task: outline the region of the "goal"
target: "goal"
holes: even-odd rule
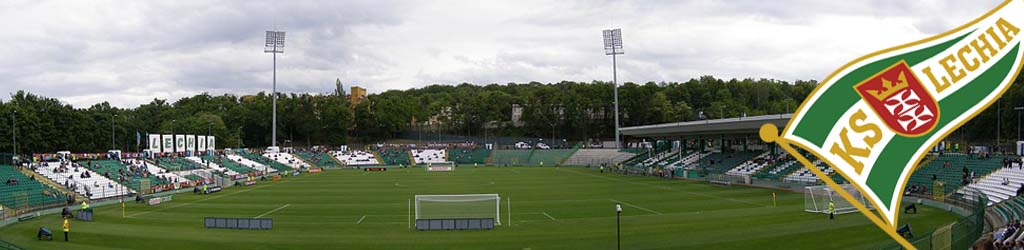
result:
[[[428,171],[454,171],[455,169],[455,163],[453,162],[442,162],[438,163],[428,163],[426,167],[427,172]]]
[[[830,200],[834,203],[836,214],[841,214],[857,212],[857,208],[829,186],[823,185],[819,186],[811,186],[805,187],[805,211],[815,213],[828,213],[828,206]],[[871,205],[867,202],[862,193],[850,184],[842,184],[840,187],[869,209],[872,209]]]
[[[500,203],[501,199],[498,194],[462,194],[458,195],[415,195],[415,220],[440,219],[493,219],[496,225],[501,225],[500,216]]]

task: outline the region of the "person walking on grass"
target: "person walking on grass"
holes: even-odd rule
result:
[[[63,224],[62,227],[64,235],[64,240],[65,242],[69,241],[69,234],[70,230],[69,219],[65,217],[63,220]]]

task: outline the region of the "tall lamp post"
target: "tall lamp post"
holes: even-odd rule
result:
[[[621,228],[620,226],[622,209],[620,204],[617,203],[615,207],[616,208],[617,228],[617,249],[621,249]]]
[[[115,139],[115,119],[117,116],[117,114],[113,114],[112,112],[111,117],[111,150],[113,150],[116,148]]]
[[[17,109],[14,109],[12,115],[12,131],[13,137],[12,135],[13,141],[13,151],[12,162],[13,164],[14,157],[17,157],[17,127],[16,128]]]
[[[285,31],[266,31],[265,48],[264,52],[273,54],[273,79],[272,100],[273,104],[272,111],[272,146],[277,146],[276,142],[277,108],[276,81],[276,54],[284,52]]]
[[[611,55],[613,59],[613,88],[614,102],[615,124],[615,142],[616,140],[615,148],[621,148],[619,125],[619,106],[617,86],[617,67],[616,56],[619,55],[624,54],[621,35],[621,29],[610,29],[606,30],[603,30],[603,35],[605,54],[607,55]]]

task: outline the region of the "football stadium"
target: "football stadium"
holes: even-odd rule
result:
[[[954,20],[965,24],[922,33],[882,48],[841,54],[848,62],[820,80],[784,80],[743,76],[700,67],[680,75],[651,69],[660,63],[694,64],[660,52],[649,21],[625,19],[623,26],[638,28],[635,60],[624,52],[622,28],[589,30],[595,44],[582,64],[565,59],[522,66],[526,52],[576,59],[576,28],[536,28],[548,35],[565,32],[555,48],[533,39],[514,48],[492,49],[493,38],[452,43],[459,51],[497,51],[498,57],[484,60],[438,48],[422,48],[403,34],[417,34],[425,19],[399,19],[381,8],[402,5],[407,14],[422,14],[438,4],[415,2],[382,4],[311,2],[319,4],[284,4],[279,12],[264,13],[243,4],[227,3],[205,12],[177,5],[144,7],[146,16],[96,22],[111,25],[112,39],[96,33],[88,18],[53,20],[91,32],[75,42],[14,42],[17,55],[33,54],[32,66],[0,70],[10,95],[0,99],[0,206],[0,250],[47,249],[882,249],[1024,249],[1024,137],[1021,133],[1024,99],[1019,23],[1024,23],[1024,2],[1006,1],[984,14]],[[493,19],[542,27],[568,21],[542,18],[497,1],[475,6],[444,6],[467,9],[465,20],[436,13],[425,15],[471,31],[450,33],[460,39],[491,33],[464,26]],[[802,23],[757,6],[699,3],[757,13],[752,20],[770,25]],[[0,8],[0,13],[16,14],[61,13],[26,6]],[[56,9],[108,9],[129,12],[139,6],[81,6],[69,3]],[[274,27],[250,32],[237,24],[267,18]],[[547,15],[588,16],[565,6],[539,9]],[[54,48],[83,51],[82,59],[52,58]],[[33,34],[14,33],[27,40],[63,33],[48,26]],[[779,76],[745,63],[739,74]],[[416,69],[382,66],[400,58],[419,64]],[[181,17],[186,26],[212,26],[195,30],[150,23],[177,21]],[[464,71],[452,61],[501,70]],[[630,10],[644,4],[626,2],[612,5]],[[541,20],[502,19],[504,15],[536,17]],[[150,28],[175,33],[172,37],[151,33]],[[360,54],[359,50],[383,50],[386,54]],[[421,42],[447,38],[431,33]],[[66,71],[74,64],[84,64],[82,71]],[[640,8],[658,18],[658,8]],[[119,54],[143,54],[144,61]],[[726,59],[697,64],[730,64]],[[256,15],[295,15],[278,19]],[[408,80],[414,85],[387,85]],[[158,36],[171,42],[153,43]]]

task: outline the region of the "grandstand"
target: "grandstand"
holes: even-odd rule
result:
[[[720,153],[712,153],[700,159],[694,168],[699,169],[705,169],[711,173],[724,173],[744,162],[764,153],[765,152],[751,151],[734,151],[736,152]]]
[[[219,170],[230,170],[225,172],[225,174],[230,175],[234,175],[229,172],[233,172],[239,174],[246,174],[250,173],[254,171],[252,168],[246,167],[226,157],[219,155],[208,155],[201,158],[210,164],[210,168],[214,169],[218,169],[219,166],[224,168]]]
[[[382,163],[377,159],[373,153],[365,151],[359,150],[353,150],[351,151],[332,151],[331,155],[337,159],[338,161],[347,166],[365,166],[378,165]]]
[[[231,161],[238,163],[238,165],[252,169],[258,171],[265,173],[273,173],[278,171],[276,169],[269,166],[249,159],[235,154],[227,154],[223,156]]]
[[[0,180],[6,181],[4,185],[0,187],[0,205],[9,208],[24,210],[31,208],[48,207],[62,205],[66,201],[63,192],[46,185],[23,173],[9,165],[0,165]]]
[[[789,181],[797,182],[814,183],[819,183],[819,178],[809,169],[805,167],[799,170],[792,173],[785,177],[784,180]],[[811,163],[817,168],[827,175],[831,176],[835,172],[821,160],[815,160]]]
[[[412,165],[411,155],[408,150],[399,149],[391,148],[381,148],[374,151],[375,155],[380,158],[384,165],[388,165],[397,166],[399,165],[404,166]]]
[[[100,174],[83,167],[71,166],[67,163],[57,162],[44,162],[34,169],[39,174],[51,180],[56,183],[64,185],[68,189],[90,199],[100,199],[131,194],[132,190],[115,181],[109,179]],[[89,177],[83,177],[82,173],[89,173]]]
[[[968,187],[974,188],[982,192],[988,196],[989,200],[989,205],[1003,201],[1017,196],[1017,191],[1024,188],[1024,172],[1018,164],[1014,163],[1014,166],[1004,168],[1000,168],[987,175],[973,183],[969,184]]]
[[[256,169],[263,169],[266,167],[268,167],[276,171],[265,171],[265,172],[288,171],[294,169],[290,166],[285,164],[266,157],[262,155],[255,153],[251,152],[246,149],[237,149],[233,152],[239,157],[245,159],[237,159],[236,161],[244,165],[249,166],[255,166]]]
[[[411,152],[413,160],[417,164],[422,164],[441,163],[448,162],[447,158],[447,154],[445,149],[425,149],[419,150],[414,148]]]
[[[679,154],[683,156],[678,159],[668,161],[665,167],[667,169],[681,169],[690,167],[694,164],[699,160],[706,157],[712,153],[709,153],[693,151],[694,152]]]
[[[281,164],[292,169],[308,168],[311,165],[291,154],[287,153],[265,153],[261,156],[268,159]],[[281,170],[288,170],[286,169],[278,169]]]
[[[780,179],[801,168],[804,166],[794,158],[787,155],[774,162],[768,166],[764,167],[761,171],[757,172],[752,175],[754,177],[766,179]]]
[[[726,173],[727,175],[740,176],[751,176],[755,173],[760,171],[774,162],[775,161],[771,159],[779,159],[785,156],[787,154],[783,153],[770,158],[766,157],[771,155],[767,152],[765,154],[756,158],[747,161],[730,170]]]
[[[321,152],[301,151],[297,151],[295,154],[297,157],[311,163],[315,166],[322,167],[338,167],[339,165],[337,160],[333,158],[330,154]],[[409,160],[406,156],[406,162]]]
[[[175,179],[181,177],[170,173],[163,173],[150,164],[145,164],[146,171],[133,171],[127,166],[116,160],[93,160],[89,169],[115,180],[133,190],[142,191],[141,183],[146,179],[152,185],[159,185],[171,183],[168,179]],[[89,162],[78,162],[87,164]],[[140,163],[139,167],[143,167]]]
[[[495,150],[492,152],[490,165],[496,165],[501,166],[505,165],[516,166],[551,166],[560,164],[571,156],[575,151],[575,149],[532,149],[530,150]]]
[[[162,157],[154,160],[154,163],[160,167],[165,169],[169,171],[185,171],[190,170],[201,169],[202,166],[193,161],[191,161],[181,157]]]
[[[485,148],[474,148],[470,149],[460,148],[448,150],[448,159],[458,164],[477,164],[481,165],[485,164],[490,156],[491,151]]]
[[[563,165],[581,166],[597,166],[601,165],[612,166],[623,162],[630,158],[634,157],[637,154],[629,152],[612,149],[580,149],[574,154],[567,159],[566,159]]]
[[[927,163],[919,167],[910,178],[907,187],[913,184],[922,185],[932,190],[935,185],[932,178],[943,183],[944,193],[951,193],[959,189],[964,185],[963,170],[965,168],[970,172],[974,172],[976,177],[984,176],[1001,167],[1001,158],[982,158],[977,155],[973,155],[958,153],[945,153],[940,155],[931,155],[925,160]]]
[[[496,165],[500,166],[505,165],[512,165],[510,166],[523,165],[528,164],[531,153],[534,150],[493,150],[491,158],[490,165]]]

